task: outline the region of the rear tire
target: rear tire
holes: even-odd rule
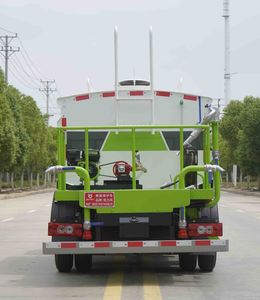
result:
[[[81,273],[83,273],[87,272],[91,269],[92,265],[92,255],[86,254],[78,254],[76,255],[75,256],[75,266],[77,271]]]
[[[201,270],[201,271],[206,272],[212,272],[215,267],[216,263],[216,256],[217,258],[216,252],[215,254],[207,255],[199,255],[198,258],[198,264]]]
[[[188,254],[184,253],[186,254],[179,254],[179,264],[182,270],[183,269],[185,271],[191,272],[195,270],[196,269],[197,261],[197,255],[192,255]]]
[[[73,255],[69,254],[56,254],[55,256],[55,260],[56,268],[57,268],[59,272],[63,273],[70,272],[73,266]]]

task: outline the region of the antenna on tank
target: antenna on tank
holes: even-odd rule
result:
[[[150,67],[150,84],[152,107],[152,117],[151,115],[152,123],[153,126],[155,122],[155,115],[154,110],[155,112],[154,94],[154,82],[153,65],[153,35],[152,26],[150,26],[149,33],[149,45]],[[153,132],[154,134],[154,131]]]
[[[118,96],[118,31],[117,26],[115,26],[114,31],[114,55],[115,73],[115,81],[114,86],[115,90],[116,108],[116,126],[120,125],[119,124],[118,117],[118,108],[119,110],[118,104],[118,100],[117,102]]]
[[[117,26],[115,26],[114,31],[114,66],[115,70],[114,73],[114,77],[115,83],[114,81],[115,95],[116,105],[115,114],[116,114],[115,121],[117,127],[119,124],[119,101],[123,100],[124,101],[132,100],[133,99],[124,98],[120,98],[118,88],[119,88],[118,75],[118,30]],[[155,125],[155,116],[154,109],[155,111],[154,94],[154,86],[153,65],[153,36],[152,27],[150,27],[149,32],[149,53],[150,75],[150,95],[146,100],[150,101],[151,105],[151,125]]]
[[[92,92],[93,90],[93,88],[91,83],[90,78],[87,78],[87,90],[88,92]]]

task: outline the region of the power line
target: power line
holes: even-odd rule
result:
[[[10,44],[13,39],[17,38],[20,44],[21,48],[14,48],[12,47],[8,48],[9,54],[8,58],[15,52],[20,52],[24,62],[28,68],[28,70],[25,68],[23,63],[19,60],[18,56],[14,56],[12,60],[12,65],[16,70],[15,74],[20,74],[17,76],[12,72],[11,72],[16,79],[25,86],[32,89],[38,89],[34,85],[38,84],[38,81],[41,81],[44,85],[44,89],[40,89],[40,91],[45,92],[47,99],[51,94],[51,93],[56,91],[60,97],[61,95],[58,88],[56,82],[56,89],[50,88],[51,83],[55,82],[51,80],[47,80],[46,76],[42,74],[42,73],[35,64],[31,58],[19,36],[15,33],[0,26],[0,29],[11,35],[0,36],[0,42],[2,42],[3,46],[1,51],[5,50],[6,46],[6,42],[4,38],[7,36],[8,38],[8,44]],[[26,76],[26,78],[19,72],[20,68]],[[6,82],[8,78],[8,69],[5,73],[6,75]],[[49,99],[47,102],[47,114],[48,116],[48,111]],[[40,77],[46,79],[46,80],[40,80]],[[6,56],[0,52],[4,57]],[[8,65],[8,60],[7,63]]]
[[[41,77],[46,79],[48,78],[44,75],[42,73],[39,69],[35,64],[31,58],[22,41],[20,37],[16,35],[15,33],[0,26],[0,30],[1,29],[6,32],[11,34],[15,34],[17,38],[23,51],[22,52],[20,48],[20,50],[23,57],[26,63],[31,70],[34,75],[37,79],[37,80],[41,80],[40,79],[39,77]],[[38,76],[36,74],[33,69],[34,68],[36,72],[37,71],[40,76]],[[23,53],[24,51],[25,55]]]
[[[38,87],[33,85],[32,86],[32,82],[30,82],[23,76],[19,70],[19,67],[18,69],[17,65],[14,64],[13,61],[10,61],[10,65],[15,69],[15,73],[22,79],[22,81],[26,83],[26,85],[33,89],[38,89]],[[11,68],[10,69],[11,71]],[[13,75],[13,72],[12,73]]]
[[[39,90],[37,89],[39,88],[32,87],[30,84],[30,86],[26,83],[22,80],[24,79],[19,78],[16,74],[17,74],[17,72],[13,72],[12,70],[13,69],[9,67],[9,70],[10,72],[17,81],[27,88],[32,89],[36,90],[35,89]],[[0,57],[2,60],[4,59],[0,56]]]
[[[37,75],[33,69],[31,65],[24,54],[23,55],[23,51],[20,52],[24,61],[28,67],[35,78],[39,81],[40,81],[40,79]]]
[[[20,43],[22,49],[23,49],[26,56],[28,60],[41,77],[47,79],[47,77],[41,73],[30,57],[26,49],[23,44],[23,43],[19,37],[18,38],[18,39]],[[35,74],[31,67],[30,67],[33,73]],[[24,59],[26,60],[25,56],[23,54]]]
[[[9,69],[11,74],[15,77],[13,78],[16,78],[17,81],[21,83],[21,84],[27,88],[35,90],[39,90],[38,89],[28,85],[21,80],[20,78],[15,75],[15,73],[11,70],[13,69]]]
[[[39,81],[41,81],[36,78],[31,76],[25,69],[20,61],[16,55],[14,55],[11,60],[11,62],[15,65],[20,69],[21,69],[26,76],[35,84],[35,82],[38,86],[39,85]]]
[[[2,47],[1,45],[0,51],[3,56],[5,60],[5,80],[7,84],[8,82],[8,61],[10,57],[13,53],[21,51],[19,47],[14,47],[10,46],[10,44],[14,38],[17,38],[17,33],[14,35],[10,35],[0,36],[0,40],[2,41],[3,45]]]
[[[15,32],[13,32],[4,28],[0,26],[0,30],[1,29],[6,32],[11,34],[15,34]]]

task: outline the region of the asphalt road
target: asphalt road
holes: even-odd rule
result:
[[[260,198],[223,192],[220,207],[220,213],[224,226],[225,238],[230,239],[230,253],[219,253],[216,267],[213,273],[187,273],[180,271],[176,257],[149,256],[128,257],[122,256],[98,256],[94,258],[93,270],[88,274],[79,274],[75,272],[64,274],[58,273],[54,265],[54,260],[52,256],[45,256],[41,254],[41,241],[48,241],[47,232],[52,194],[48,193],[28,196],[14,199],[0,200],[0,299],[67,299],[109,299],[113,300],[122,299],[172,299],[199,300],[208,299],[213,300],[228,299],[251,299],[260,300]]]

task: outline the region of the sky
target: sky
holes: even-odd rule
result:
[[[83,93],[88,90],[88,77],[94,90],[112,90],[114,85],[114,73],[113,34],[114,26],[118,26],[119,42],[119,80],[131,78],[149,79],[149,27],[153,26],[154,56],[154,89],[176,91],[180,86],[184,92],[218,98],[224,98],[224,37],[223,0],[115,0],[0,0],[0,34],[5,35],[7,30],[17,33],[20,38],[12,40],[12,46],[23,46],[20,51],[10,57],[9,83],[20,89],[23,93],[34,97],[42,111],[46,111],[46,102],[44,94],[37,89],[42,87],[40,79],[55,79],[58,91],[53,93],[50,105],[52,114],[51,124],[55,124],[59,113],[56,102],[56,97]],[[230,0],[231,24],[231,99],[243,99],[246,95],[260,96],[260,0]],[[4,69],[4,62],[1,57],[0,66]]]

